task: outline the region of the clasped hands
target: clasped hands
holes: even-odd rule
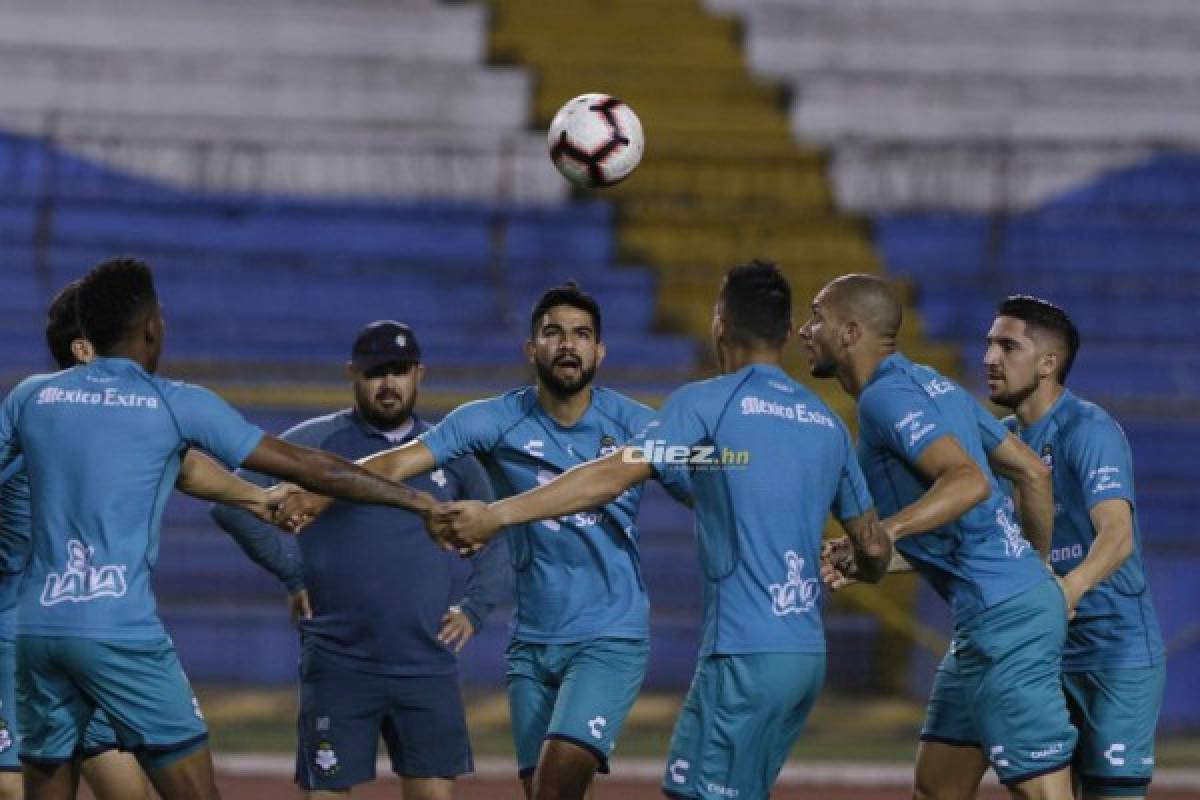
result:
[[[417,513],[423,518],[427,531],[435,543],[444,549],[466,556],[478,552],[501,526],[498,516],[489,504],[473,500],[441,503],[430,498],[426,509]],[[250,511],[260,518],[290,533],[298,534],[333,503],[330,498],[311,493],[295,485],[283,483],[264,490],[264,497]]]

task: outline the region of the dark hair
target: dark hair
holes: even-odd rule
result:
[[[1064,384],[1072,367],[1080,345],[1080,335],[1073,321],[1063,309],[1043,299],[1028,295],[1013,295],[1004,299],[997,307],[998,314],[1025,321],[1027,327],[1032,327],[1051,334],[1059,338],[1066,349],[1066,356],[1057,376],[1058,384]]]
[[[531,336],[536,336],[541,319],[552,307],[563,305],[570,306],[589,313],[592,318],[596,339],[600,341],[602,330],[602,321],[599,306],[594,298],[582,290],[573,279],[566,283],[547,290],[533,307],[530,320]]]
[[[79,321],[83,334],[89,339],[99,354],[108,354],[115,345],[120,342],[148,307],[157,305],[157,297],[150,267],[138,258],[118,257],[107,260],[94,268],[80,281],[77,302]]]
[[[71,349],[71,343],[82,336],[77,305],[80,281],[73,281],[65,286],[56,296],[47,310],[47,319],[45,331],[45,339],[52,356],[60,369],[67,369],[78,363]]]
[[[774,263],[755,259],[749,263],[735,266],[726,273],[718,297],[721,314],[728,326],[728,332],[735,342],[745,345],[765,344],[777,347],[786,343],[792,321],[792,303],[791,288],[786,278]]]

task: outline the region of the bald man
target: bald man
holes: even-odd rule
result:
[[[811,317],[800,331],[815,378],[834,378],[857,401],[859,422],[858,457],[887,532],[899,554],[951,605],[955,639],[937,671],[918,750],[914,798],[944,800],[973,799],[989,762],[1014,797],[1029,800],[1068,800],[1071,796],[1069,767],[1078,735],[1069,720],[1059,678],[1068,615],[1061,591],[1044,563],[1053,527],[1053,499],[1049,472],[1037,457],[955,382],[897,352],[896,342],[902,321],[902,308],[893,286],[873,275],[846,275],[828,284],[812,302]],[[837,542],[829,551],[825,579],[836,588],[854,575],[854,565]],[[1010,478],[1018,488],[1022,529],[995,474]]]

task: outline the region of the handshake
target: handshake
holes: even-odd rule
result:
[[[427,531],[434,542],[444,549],[466,556],[473,554],[483,547],[503,525],[493,506],[482,502],[473,500],[441,503],[426,495],[428,501],[424,507],[413,511],[423,518]],[[262,520],[292,534],[298,534],[331,505],[333,500],[327,497],[315,494],[289,483],[281,483],[264,490],[258,499],[246,509]]]

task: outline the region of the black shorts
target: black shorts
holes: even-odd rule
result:
[[[328,659],[310,650],[301,669],[301,705],[298,720],[296,782],[305,790],[342,790],[375,779],[377,743],[382,734],[395,774],[411,778],[438,777],[451,778],[474,770],[460,686],[456,675],[419,676],[409,677],[367,673],[328,663]]]

